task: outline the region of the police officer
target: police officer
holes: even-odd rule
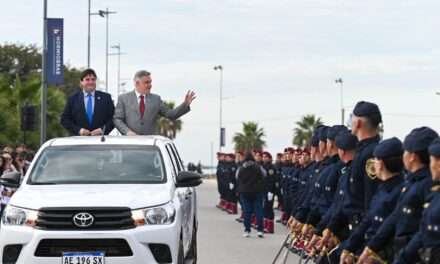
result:
[[[273,206],[274,202],[274,195],[276,191],[275,184],[277,177],[275,167],[272,163],[272,156],[269,152],[265,151],[262,156],[263,168],[266,172],[265,185],[265,191],[264,208],[263,206],[264,212],[264,233],[274,233],[274,210]]]
[[[298,174],[298,187],[296,192],[291,201],[291,205],[292,209],[290,213],[289,226],[291,227],[293,222],[295,218],[296,210],[297,212],[299,206],[303,203],[306,197],[308,189],[307,188],[307,184],[312,177],[316,167],[318,163],[316,161],[317,151],[318,153],[319,138],[315,132],[312,137],[311,141],[310,150],[307,148],[303,151],[299,161],[301,168]]]
[[[352,162],[354,158],[358,141],[356,136],[348,132],[342,132],[337,135],[335,139],[335,143],[338,150],[338,155],[344,166],[341,168],[337,186],[332,204],[320,221],[315,230],[315,233],[311,241],[308,246],[311,250],[317,243],[316,250],[321,251],[325,245],[328,248],[332,248],[336,243],[335,237],[323,236],[323,234],[330,232],[327,228],[334,218],[338,218],[339,214],[341,214],[345,195],[348,185],[349,178],[351,174],[351,170]],[[339,231],[341,233],[336,233],[337,237],[346,237],[348,232],[348,228]],[[317,244],[318,240],[321,243]]]
[[[226,210],[226,207],[225,192],[227,188],[225,188],[225,179],[224,175],[225,167],[225,157],[224,153],[218,152],[217,153],[217,158],[218,162],[216,171],[217,185],[220,198],[220,200],[216,207],[222,210]]]
[[[288,213],[291,209],[290,204],[289,189],[290,179],[293,173],[294,168],[294,164],[292,162],[292,157],[295,150],[293,148],[290,147],[286,148],[284,154],[282,158],[281,175],[281,186],[280,186],[282,198],[283,198],[283,205],[281,217],[281,223],[286,226],[288,219]]]
[[[338,149],[335,143],[335,139],[338,134],[348,131],[346,127],[341,125],[336,125],[328,128],[326,148],[328,158],[327,161],[327,165],[320,174],[315,184],[314,197],[314,207],[310,211],[307,218],[306,223],[309,227],[306,231],[312,231],[319,222],[331,205],[340,174],[339,173],[344,164],[339,158],[338,153]]]
[[[316,156],[318,163],[312,176],[309,180],[307,186],[307,193],[304,198],[303,202],[296,210],[294,219],[302,225],[306,223],[308,215],[310,211],[314,206],[316,201],[316,184],[319,177],[324,168],[329,165],[329,159],[326,147],[327,137],[329,126],[322,126],[317,128],[319,137],[318,154]]]
[[[380,139],[378,132],[378,127],[382,120],[381,114],[379,108],[376,104],[370,102],[360,101],[356,105],[353,111],[352,120],[352,132],[358,139],[358,145],[356,150],[356,154],[351,165],[351,173],[347,183],[347,189],[344,194],[344,198],[342,210],[332,217],[331,221],[328,225],[327,229],[322,240],[326,241],[331,237],[336,238],[342,241],[342,237],[335,237],[335,233],[344,234],[344,231],[348,225],[350,232],[359,224],[369,205],[372,197],[376,189],[378,181],[374,178],[368,176],[365,169],[368,160],[372,158],[374,149],[377,145]]]
[[[374,235],[383,222],[395,208],[404,179],[403,174],[403,164],[402,157],[403,153],[402,142],[398,139],[394,137],[383,141],[376,147],[373,154],[374,158],[374,163],[370,163],[368,173],[375,175],[380,181],[377,191],[373,197],[368,211],[359,226],[355,229],[347,240],[342,243],[341,247],[343,251],[340,262],[342,264],[350,264],[355,263],[355,256],[359,255],[366,242]]]
[[[394,262],[396,264],[416,263],[435,264],[439,262],[440,258],[440,221],[438,216],[440,215],[440,138],[438,138],[433,141],[429,148],[430,160],[430,168],[432,179],[431,193],[429,197],[429,201],[424,204],[424,209],[423,216],[419,230],[401,252],[398,257]],[[417,255],[419,251],[420,256]]]
[[[236,170],[237,168],[235,162],[235,154],[231,153],[227,154],[226,155],[224,169],[224,177],[226,182],[225,186],[226,188],[225,192],[226,208],[226,212],[230,214],[237,214],[237,203],[238,199],[236,193],[237,193],[236,189]]]
[[[275,194],[278,204],[276,208],[277,209],[281,210],[282,208],[282,204],[281,185],[281,161],[283,154],[281,153],[277,153],[275,162],[274,167],[275,165],[276,175],[276,179],[275,186],[276,190]]]
[[[427,200],[430,192],[432,181],[429,169],[429,159],[428,148],[431,143],[438,135],[435,131],[427,127],[421,127],[413,130],[406,137],[403,144],[404,150],[403,161],[408,174],[400,195],[398,203],[390,216],[386,219],[377,232],[370,240],[360,256],[359,263],[366,263],[371,258],[380,260],[387,259],[390,263],[393,258],[411,239],[413,235],[417,232],[422,214],[423,206]],[[381,251],[391,246],[395,254],[389,254],[384,256]]]

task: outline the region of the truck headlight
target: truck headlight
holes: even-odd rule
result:
[[[175,218],[176,211],[174,206],[171,202],[161,206],[135,210],[132,211],[132,217],[136,226],[147,225],[164,225],[173,223]]]
[[[3,213],[2,220],[2,224],[5,225],[15,225],[22,226],[24,225],[33,227],[36,223],[36,221],[38,217],[38,212],[34,210],[31,210],[8,205],[5,209]]]

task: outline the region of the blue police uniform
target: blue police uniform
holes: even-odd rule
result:
[[[367,241],[373,236],[385,220],[394,209],[401,192],[404,179],[403,174],[399,173],[386,181],[380,183],[377,192],[373,197],[368,211],[359,226],[353,231],[348,239],[343,242],[342,248],[352,253],[359,254]],[[376,147],[373,155],[377,158],[383,160],[390,158],[396,158],[401,159],[403,153],[402,144],[400,140],[396,138],[392,138],[383,141]]]
[[[394,255],[398,253],[411,239],[413,235],[417,232],[422,214],[424,203],[428,200],[432,181],[429,169],[426,166],[413,172],[409,172],[404,183],[397,205],[389,217],[383,223],[376,233],[367,244],[370,249],[376,253],[378,253],[389,245],[393,245]],[[405,139],[404,144],[404,149],[409,152],[415,153],[417,152],[426,151],[431,142],[439,135],[430,128],[424,127],[414,129]]]
[[[327,181],[329,181],[329,178],[339,178],[338,172],[342,168],[343,164],[339,159],[338,155],[334,155],[326,160],[327,161],[327,165],[322,171],[319,175],[314,185],[312,198],[311,205],[313,206],[310,210],[307,217],[306,224],[309,224],[313,226],[316,226],[331,204],[327,203],[328,202],[325,196],[325,190]]]
[[[419,231],[414,236],[405,248],[401,250],[399,255],[394,263],[399,264],[414,263],[418,261],[427,264],[434,264],[439,262],[440,258],[440,180],[436,180],[432,182],[431,192],[428,202],[424,204],[424,210]],[[429,146],[429,154],[437,158],[440,158],[440,138],[438,138]]]
[[[329,164],[321,173],[315,184],[314,197],[314,206],[309,213],[306,223],[315,226],[318,224],[321,218],[325,214],[332,203],[335,192],[340,174],[339,173],[344,164],[343,162],[339,160],[339,156],[337,154],[329,158]],[[347,132],[346,127],[341,125],[336,125],[329,128],[327,134],[327,140],[334,141],[336,137],[339,133]]]
[[[344,167],[340,171],[340,177],[339,177],[335,196],[331,205],[329,209],[326,213],[323,218],[317,226],[315,233],[317,235],[321,235],[323,231],[331,225],[331,223],[340,218],[342,213],[344,199],[348,189],[349,183],[349,178],[351,174],[352,164],[351,160],[344,164]],[[335,139],[336,146],[340,149],[346,151],[355,150],[358,143],[356,136],[355,136],[348,132],[340,133]],[[341,239],[346,237],[348,232],[348,228],[342,228],[335,233],[334,234]],[[349,225],[342,225],[343,227],[347,227]]]
[[[219,205],[216,206],[221,209],[226,209],[226,197],[227,185],[225,177],[225,162],[223,161],[219,161],[217,167],[216,172],[217,184],[218,190],[220,197],[220,201]]]
[[[299,206],[303,203],[307,193],[307,184],[309,180],[309,179],[313,177],[313,171],[317,165],[318,164],[314,161],[309,164],[303,168],[299,170],[298,176],[298,188],[295,195],[292,198],[291,205],[292,209],[290,213],[290,216],[295,217],[296,210],[297,210]]]
[[[363,205],[366,200],[370,201],[372,193],[376,188],[377,181],[370,178],[366,173],[365,167],[368,159],[372,158],[374,149],[380,141],[379,135],[374,137],[365,139],[358,142],[355,155],[351,165],[351,173],[347,180],[347,189],[344,196],[343,206],[339,212],[334,215],[328,226],[333,234],[341,233],[348,226],[351,230],[360,223],[360,222],[367,206]]]
[[[332,204],[320,221],[317,225],[315,231],[315,235],[321,236],[323,232],[331,222],[332,218],[336,218],[338,213],[342,210],[344,196],[346,191],[347,187],[348,180],[351,173],[351,167],[352,161],[348,161],[350,162],[345,163],[343,167],[341,168],[337,186]],[[335,234],[339,237],[344,237],[344,235],[340,234]]]
[[[295,211],[295,219],[302,223],[306,223],[310,210],[314,207],[316,200],[315,195],[316,189],[315,187],[321,173],[325,167],[331,164],[329,161],[329,157],[325,157],[322,161],[317,162],[316,167],[315,165],[314,171],[310,176],[306,185],[306,191],[303,202],[301,203]],[[316,137],[320,140],[317,142],[322,141],[326,142],[329,127],[323,125],[316,128]]]

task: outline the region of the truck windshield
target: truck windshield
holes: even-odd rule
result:
[[[104,184],[121,183],[125,184],[146,183],[161,183],[166,181],[166,175],[162,157],[158,148],[153,146],[126,146],[116,145],[96,146],[90,145],[88,146],[50,147],[45,149],[38,158],[28,179],[28,184]]]

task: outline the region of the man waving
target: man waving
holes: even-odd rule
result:
[[[161,116],[165,117],[172,120],[175,120],[190,111],[190,106],[192,102],[196,97],[194,92],[190,91],[186,94],[184,102],[174,109],[169,109],[162,100],[160,96],[151,93],[152,83],[151,73],[141,70],[136,73],[134,77],[134,83],[135,87],[134,91],[123,94],[119,96],[113,120],[116,128],[124,135],[150,135],[156,133],[156,120]]]

